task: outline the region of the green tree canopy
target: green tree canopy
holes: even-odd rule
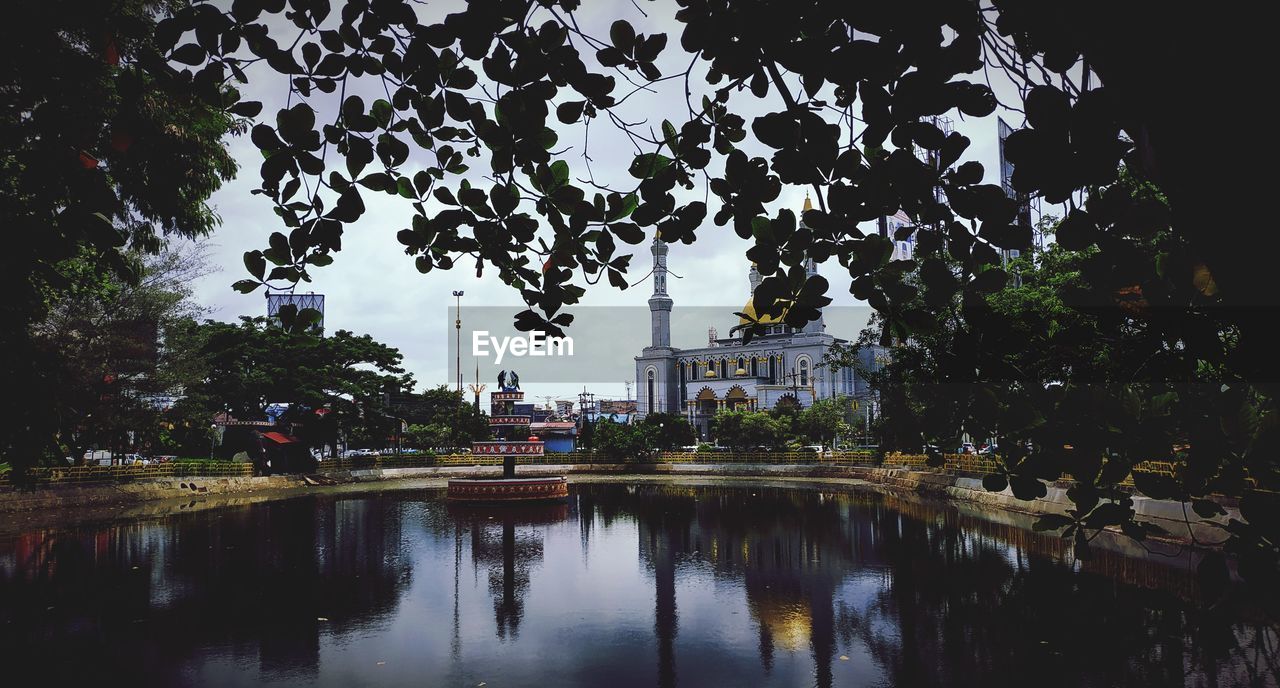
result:
[[[46,318],[50,303],[78,297],[79,276],[67,272],[68,262],[91,258],[104,280],[108,270],[126,281],[138,280],[138,253],[158,253],[167,237],[201,237],[211,232],[219,218],[205,201],[237,168],[225,146],[224,135],[244,130],[238,115],[226,110],[236,93],[212,70],[193,76],[166,60],[155,43],[156,22],[190,5],[181,1],[133,0],[105,3],[82,0],[56,0],[32,4],[0,29],[0,91],[4,94],[0,117],[0,222],[12,238],[0,253],[0,370],[0,376],[25,395],[6,394],[0,404],[0,414],[7,420],[0,431],[0,452],[20,466],[57,456],[64,382],[53,371],[59,369],[33,338],[32,328]]]
[[[386,437],[398,422],[387,395],[412,386],[412,377],[403,371],[400,351],[370,338],[343,330],[324,337],[287,330],[265,318],[242,318],[239,323],[192,322],[176,335],[180,345],[198,351],[204,379],[187,394],[213,410],[225,410],[239,419],[255,420],[264,418],[268,404],[289,404],[291,415],[325,409],[321,421],[309,417],[306,421],[328,428],[329,436],[309,438],[313,444],[331,444],[340,430],[375,437]]]

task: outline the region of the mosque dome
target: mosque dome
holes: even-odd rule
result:
[[[751,323],[753,318],[758,318],[758,322],[763,325],[778,325],[783,323],[787,310],[784,308],[781,315],[775,317],[771,315],[766,314],[762,316],[758,315],[754,306],[754,299],[749,297],[741,312],[749,317],[740,317],[739,322],[740,325],[747,325]]]

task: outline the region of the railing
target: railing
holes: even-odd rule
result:
[[[98,482],[124,482],[138,480],[193,477],[249,477],[253,475],[253,464],[233,462],[176,462],[148,465],[42,467],[29,469],[28,480],[35,484],[68,484]],[[13,484],[11,472],[0,473],[0,487]]]
[[[547,453],[541,456],[523,455],[517,456],[516,465],[563,465],[570,464],[677,463],[817,464],[822,465],[875,465],[874,453],[867,451],[844,451],[820,453],[801,451],[708,452],[680,451],[660,451],[647,456],[623,458],[597,453],[580,452],[566,453]],[[393,455],[372,457],[354,457],[322,460],[319,465],[320,471],[384,468],[422,467],[502,466],[504,456],[498,455],[462,454],[432,455]]]
[[[659,452],[654,459],[661,463],[718,463],[840,465],[875,465],[874,453],[868,451],[838,451],[825,453],[802,451],[758,451],[736,452],[708,451],[676,452]]]
[[[944,466],[932,467],[927,464],[927,455],[921,454],[887,453],[882,464],[886,467],[898,466],[914,470],[939,470],[954,474],[980,476],[1000,472],[1003,468],[1003,464],[998,457],[990,455],[968,454],[944,454]],[[1132,472],[1154,474],[1176,477],[1179,466],[1175,461],[1142,461],[1133,466]],[[1132,473],[1119,484],[1128,487],[1134,487]],[[1073,480],[1071,476],[1064,474],[1060,479]]]

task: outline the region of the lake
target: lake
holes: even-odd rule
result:
[[[1132,556],[1101,548],[1081,562],[1058,537],[1028,531],[1029,519],[1010,515],[988,519],[954,506],[910,498],[824,488],[691,480],[627,484],[578,484],[567,502],[534,506],[462,507],[446,503],[439,489],[311,496],[183,513],[157,519],[11,532],[0,535],[0,648],[6,685],[259,686],[654,687],[687,686],[958,686],[1276,685],[1277,631],[1246,607],[1205,613],[1197,605],[1190,557]]]

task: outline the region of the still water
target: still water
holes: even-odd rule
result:
[[[877,495],[776,487],[657,484],[575,486],[569,502],[533,507],[458,508],[436,491],[303,498],[186,513],[149,521],[0,534],[0,676],[4,685],[254,686],[258,685],[524,687],[628,686],[1275,685],[1276,629],[1245,612],[1208,614],[1198,611],[1185,559],[1137,559],[1102,550],[1087,562],[1076,562],[1058,539],[959,512],[953,507]]]

